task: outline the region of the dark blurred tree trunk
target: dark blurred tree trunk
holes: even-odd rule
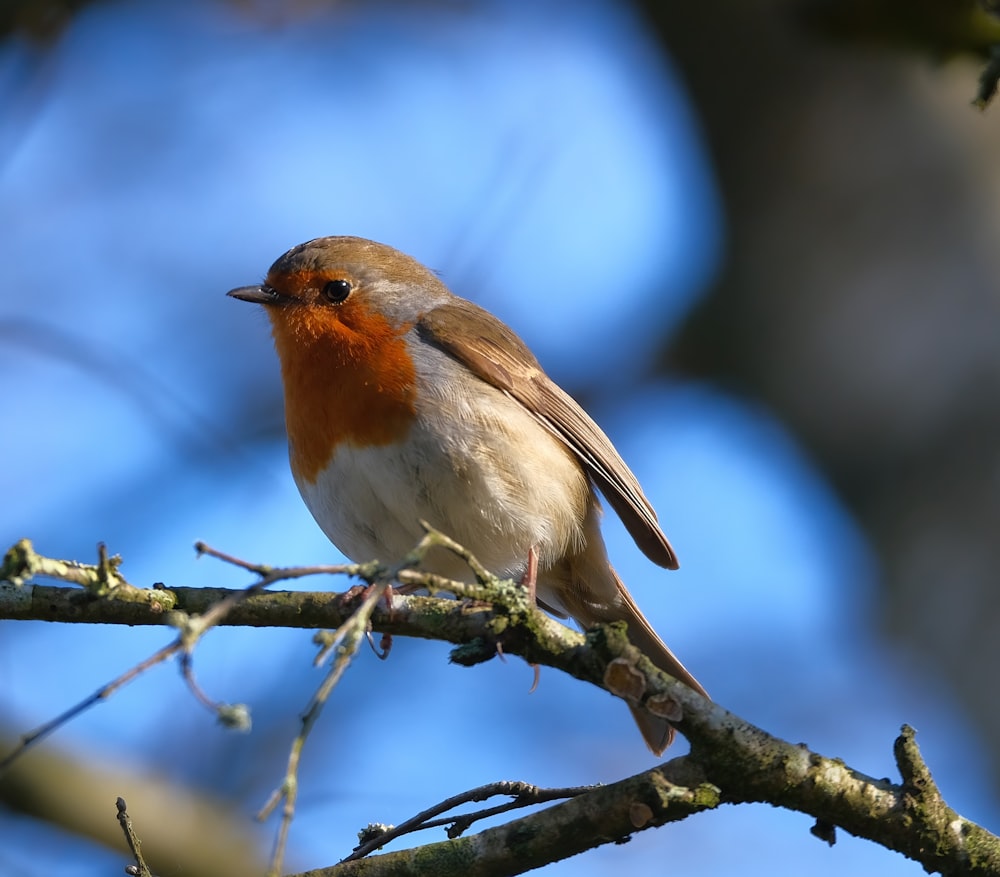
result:
[[[908,50],[890,44],[888,18],[871,15],[874,41],[839,40],[808,24],[804,12],[827,12],[836,4],[641,3],[679,69],[702,121],[725,203],[729,252],[717,286],[664,357],[664,368],[709,378],[766,404],[790,427],[828,475],[873,542],[884,573],[880,621],[923,665],[941,672],[978,721],[985,739],[1000,740],[1000,703],[993,694],[992,669],[1000,664],[1000,638],[995,635],[1000,602],[996,570],[1000,568],[1000,302],[996,253],[998,109],[982,115],[970,107],[979,73],[974,57],[935,65],[926,46],[913,48],[913,15],[969,15],[970,4],[925,3],[901,20],[897,43],[911,42]],[[840,20],[812,18],[842,33],[865,24],[849,7]]]

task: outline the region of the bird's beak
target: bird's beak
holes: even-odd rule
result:
[[[226,295],[243,301],[265,305],[279,305],[288,301],[289,297],[283,295],[268,285],[258,285],[235,288],[229,291]]]

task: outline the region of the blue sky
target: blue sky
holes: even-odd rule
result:
[[[891,740],[910,721],[949,801],[963,814],[989,822],[998,813],[977,765],[978,743],[942,685],[886,649],[871,627],[879,572],[863,536],[794,439],[766,410],[706,384],[648,379],[655,352],[707,289],[725,256],[724,214],[692,109],[674,72],[624,3],[481,3],[413,9],[357,4],[261,22],[227,6],[157,3],[100,5],[82,12],[50,55],[14,43],[0,48],[0,189],[5,282],[0,302],[0,386],[9,414],[0,439],[5,458],[0,542],[30,536],[45,554],[89,559],[98,540],[125,557],[124,573],[135,583],[244,585],[246,577],[192,554],[195,539],[268,564],[334,562],[338,556],[309,518],[287,473],[277,368],[263,316],[224,297],[227,288],[259,280],[272,260],[294,243],[324,234],[357,234],[390,243],[438,270],[454,290],[483,304],[516,327],[557,381],[582,397],[637,472],[682,560],[677,574],[651,567],[611,516],[605,527],[612,559],[654,625],[720,703],[782,737],[803,741],[876,776],[893,775]],[[549,671],[530,696],[531,671],[515,660],[465,670],[447,665],[444,645],[397,640],[390,662],[361,653],[311,742],[289,865],[315,868],[343,856],[366,821],[397,822],[447,795],[505,777],[551,786],[610,781],[653,765],[622,704]],[[251,814],[277,780],[298,713],[317,683],[308,631],[216,631],[197,656],[201,682],[218,699],[251,703],[255,733],[227,735],[162,668],[48,742],[97,758],[128,751],[130,760],[237,794]],[[846,836],[831,851],[808,835],[808,818],[760,807],[727,809],[547,868],[546,874],[596,875],[669,861],[701,873],[917,874],[918,865]],[[0,715],[14,727],[29,728],[59,712],[170,639],[169,631],[5,624],[0,635]],[[122,859],[18,819],[19,835],[0,852],[0,870],[20,874],[93,875]],[[265,849],[274,824],[260,829]]]

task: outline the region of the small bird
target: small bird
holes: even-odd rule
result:
[[[677,569],[677,558],[639,484],[606,435],[570,396],[549,379],[529,349],[509,327],[481,307],[450,292],[437,276],[414,259],[386,245],[355,237],[318,238],[290,249],[273,263],[263,284],[232,289],[228,296],[265,306],[282,370],[291,471],[306,505],[330,541],[351,561],[399,561],[420,541],[422,520],[458,541],[499,577],[532,577],[539,603],[557,615],[573,617],[583,628],[624,619],[631,641],[662,669],[706,697],[706,692],[652,629],[609,562],[599,526],[599,489],[646,557],[664,568]],[[632,712],[650,750],[659,755],[672,741],[673,728],[666,720],[634,706]],[[426,557],[423,569],[454,579],[469,579],[469,569],[453,554],[437,548]]]

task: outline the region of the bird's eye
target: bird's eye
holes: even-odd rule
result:
[[[322,289],[322,296],[329,302],[335,304],[341,303],[347,299],[353,288],[351,282],[345,279],[335,279],[327,282]]]

